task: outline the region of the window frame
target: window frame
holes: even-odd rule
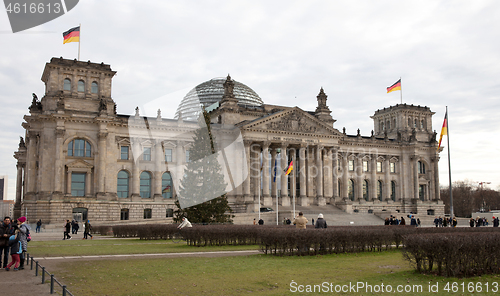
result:
[[[151,173],[147,171],[143,171],[140,175],[140,194],[141,198],[151,198],[152,188],[152,175]],[[147,174],[148,178],[147,180],[142,178]],[[148,181],[148,184],[143,184],[143,181]],[[142,189],[147,189],[145,188],[149,189],[147,191]],[[145,193],[144,195],[142,194]]]
[[[84,157],[88,158],[92,157],[92,146],[89,141],[86,140],[81,138],[74,138],[69,142],[67,147],[68,149],[67,156],[78,157]],[[76,147],[79,149],[75,149],[76,143],[81,143],[80,141],[84,142],[83,143],[83,148],[82,150],[80,147]],[[75,155],[75,151],[83,151],[83,155]]]
[[[71,91],[72,87],[71,86],[71,79],[67,78],[66,77],[63,81],[63,91]]]
[[[127,208],[122,208],[120,211],[120,220],[122,221],[129,220],[129,216],[130,210]]]
[[[91,93],[94,94],[98,94],[99,90],[99,84],[95,81],[94,80],[91,84]]]
[[[118,198],[127,198],[129,197],[130,189],[130,174],[125,170],[120,170],[117,175],[117,192]],[[120,180],[124,180],[126,179],[126,184],[120,184]],[[120,173],[124,173],[126,174],[126,178],[123,177],[120,177]],[[127,187],[126,190],[120,190],[120,187],[124,187],[125,186]],[[120,193],[125,193],[125,197],[124,195]]]
[[[122,145],[124,146],[120,146],[120,160],[129,160],[129,156],[130,148],[128,145]],[[126,153],[124,153],[123,149],[126,148]],[[124,154],[126,154],[126,158],[124,158]]]
[[[86,195],[86,191],[85,193],[87,178],[87,173],[81,172],[71,172],[71,196],[78,197],[85,197]],[[81,190],[80,188],[74,189],[75,185],[77,185],[78,184],[83,184],[83,188]],[[75,179],[77,176],[83,176],[83,182]],[[76,191],[76,194],[73,193]],[[81,192],[81,194],[78,193]]]
[[[77,84],[77,92],[81,92],[84,93],[85,91],[85,81],[80,79]]]
[[[173,162],[173,149],[169,148],[165,148],[164,153],[165,158],[165,162]],[[167,151],[171,152],[170,153],[168,156]]]
[[[152,157],[151,152],[152,154],[152,148],[150,147],[143,147],[143,155],[142,159],[145,161],[152,161]]]
[[[173,181],[170,172],[164,172],[162,175],[162,180],[161,178],[162,186],[162,197],[166,199],[172,199],[173,197]],[[165,191],[167,186],[171,186],[170,187],[168,192]],[[167,176],[170,178],[165,178],[165,176]]]
[[[152,208],[145,208],[143,214],[144,212],[144,219],[152,219]]]

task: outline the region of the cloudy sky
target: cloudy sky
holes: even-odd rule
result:
[[[162,116],[171,118],[183,96],[196,85],[212,78],[229,75],[255,90],[266,103],[299,107],[305,110],[315,110],[318,91],[322,86],[328,96],[328,104],[339,130],[346,126],[347,134],[355,134],[359,127],[362,135],[368,136],[374,127],[370,117],[378,109],[400,103],[400,91],[387,94],[385,88],[402,77],[404,103],[427,106],[434,112],[433,129],[440,133],[446,105],[449,111],[452,176],[454,181],[463,180],[492,182],[489,188],[500,189],[499,150],[500,112],[500,2],[492,0],[462,1],[398,1],[394,0],[362,1],[290,1],[267,0],[235,1],[177,1],[84,0],[63,16],[40,26],[18,33],[12,33],[6,10],[0,11],[0,96],[1,108],[0,175],[9,175],[9,199],[15,198],[16,163],[13,155],[24,132],[21,124],[31,102],[33,91],[41,98],[45,92],[41,76],[45,64],[52,57],[77,58],[78,43],[63,44],[62,32],[81,24],[81,60],[109,64],[117,73],[113,80],[113,96],[120,114],[133,114],[135,107],[162,97]],[[448,185],[447,151],[441,152],[440,171],[441,185]]]

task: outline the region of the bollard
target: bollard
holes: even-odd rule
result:
[[[62,286],[63,290],[62,296],[66,296],[66,285],[64,285]]]
[[[45,280],[45,267],[42,267],[42,282],[40,283],[44,284]]]
[[[54,275],[52,274],[50,275],[51,277],[50,290],[50,294],[53,294],[54,292]]]
[[[36,261],[35,276],[38,276],[38,268],[39,264],[38,266],[38,261]]]
[[[33,270],[33,265],[34,259],[35,258],[31,257],[31,265],[30,270]]]

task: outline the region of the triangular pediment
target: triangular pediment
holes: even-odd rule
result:
[[[312,115],[296,107],[278,112],[244,123],[241,127],[243,129],[259,129],[267,131],[276,131],[296,133],[332,135],[337,135],[341,136],[340,132],[326,123],[322,122]]]
[[[93,167],[93,165],[83,160],[76,160],[68,164],[67,165],[68,168],[80,168],[89,169]]]

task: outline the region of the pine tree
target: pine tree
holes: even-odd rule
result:
[[[210,117],[203,107],[202,113],[199,119],[200,128],[195,131],[193,136],[194,144],[190,151],[189,158],[179,190],[179,199],[175,202],[176,208],[174,221],[179,222],[185,216],[193,223],[223,223],[232,222],[232,216],[226,212],[232,213],[225,194],[226,184],[222,172],[222,168],[217,159],[218,154],[214,135],[213,135],[210,123]]]

